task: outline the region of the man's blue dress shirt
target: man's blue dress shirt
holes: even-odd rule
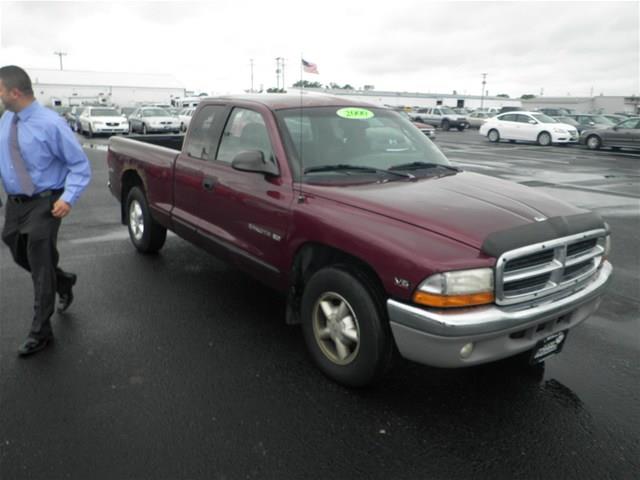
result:
[[[35,100],[31,105],[18,113],[18,142],[21,153],[37,193],[52,189],[65,189],[61,199],[73,206],[91,180],[91,168],[87,157],[74,134],[62,117],[52,110],[44,107]],[[0,178],[7,194],[23,194],[10,156],[9,135],[14,113],[7,110],[0,119]]]

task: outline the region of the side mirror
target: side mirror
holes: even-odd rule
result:
[[[277,176],[279,173],[276,164],[266,162],[262,151],[258,150],[249,150],[247,151],[243,151],[236,155],[232,161],[231,165],[235,170],[258,173],[262,173],[266,175]]]

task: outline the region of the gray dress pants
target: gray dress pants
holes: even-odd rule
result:
[[[46,197],[23,200],[12,200],[10,196],[6,203],[5,223],[2,233],[2,240],[9,247],[15,262],[31,274],[34,291],[34,316],[29,336],[39,339],[53,335],[50,318],[54,312],[56,292],[62,292],[69,289],[67,274],[58,267],[59,256],[57,248],[57,238],[61,220],[52,216],[51,212],[54,202],[59,198],[58,194]]]

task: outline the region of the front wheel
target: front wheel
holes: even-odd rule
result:
[[[307,283],[303,292],[301,309],[303,334],[308,351],[314,362],[326,376],[346,386],[360,387],[370,384],[383,375],[390,365],[392,360],[393,344],[389,327],[385,317],[384,308],[377,296],[376,291],[365,278],[339,267],[327,267],[316,272]]]
[[[541,132],[538,137],[537,141],[540,146],[547,146],[551,145],[552,141],[551,135],[547,132]]]
[[[592,135],[587,138],[586,143],[587,147],[592,150],[598,150],[601,146],[601,142],[600,138],[596,135]]]
[[[166,241],[167,230],[156,222],[151,216],[147,201],[143,191],[140,187],[133,187],[127,197],[126,207],[127,217],[127,222],[130,239],[137,250],[142,253],[154,253],[160,250]]]
[[[496,143],[499,141],[500,137],[499,132],[495,129],[493,129],[489,131],[487,136],[490,142]]]

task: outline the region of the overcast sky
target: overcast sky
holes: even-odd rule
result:
[[[306,79],[327,84],[373,85],[379,90],[419,92],[481,94],[481,73],[487,72],[487,91],[492,95],[504,93],[516,98],[525,93],[582,96],[591,94],[621,95],[640,94],[640,2],[427,2],[423,0],[309,0],[219,0],[212,2],[0,2],[0,64],[16,64],[34,68],[59,68],[59,60],[53,51],[65,51],[64,69],[121,72],[152,72],[173,74],[188,88],[212,94],[238,92],[251,87],[250,59],[254,59],[254,86],[267,88],[276,86],[275,57],[286,58],[285,79],[287,85],[300,78],[300,55],[317,64],[321,75],[304,74]]]

